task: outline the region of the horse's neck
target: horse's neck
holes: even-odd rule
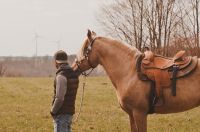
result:
[[[109,44],[108,42],[104,42],[100,43],[98,48],[100,64],[103,66],[111,80],[114,86],[117,87],[118,87],[119,83],[125,79],[127,79],[135,74],[136,74],[135,67],[135,62],[136,54],[140,53],[136,50],[137,49],[132,50],[129,48],[127,46],[118,44],[118,42],[114,41],[109,41]]]

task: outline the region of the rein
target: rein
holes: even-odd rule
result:
[[[79,111],[76,117],[73,121],[73,123],[76,123],[77,122],[82,111],[83,102],[84,96],[85,87],[86,83],[86,76],[84,76],[83,86],[82,89],[82,93],[80,105]]]
[[[84,77],[83,84],[82,83],[83,88],[82,86],[82,92],[80,106],[79,111],[76,117],[73,121],[73,123],[76,123],[77,122],[80,115],[81,114],[83,105],[84,95],[86,83],[86,76],[87,78],[90,74],[94,69],[95,68],[91,69],[89,73],[84,72],[83,74],[83,72],[81,73]]]
[[[90,67],[92,67],[92,68],[87,74],[86,71],[83,71],[83,73],[80,67],[80,62],[76,61],[76,66],[77,64],[78,70],[82,73],[80,74],[86,77],[90,75],[94,69],[95,68],[91,66],[89,62]]]
[[[89,60],[89,55],[92,49],[92,45],[93,45],[95,40],[97,39],[95,37],[90,43],[86,50],[86,54],[84,56],[85,59],[87,59],[88,63],[91,68],[89,69],[91,69],[87,74],[86,71],[83,71],[83,73],[80,67],[81,61],[78,61],[78,58],[76,62],[75,62],[78,68],[78,69],[84,77],[83,85],[82,90],[82,94],[81,99],[80,106],[78,114],[74,120],[73,123],[76,123],[77,122],[80,115],[82,111],[84,97],[84,93],[86,84],[86,77],[87,77],[91,74],[95,67],[93,66],[92,65],[90,61]]]

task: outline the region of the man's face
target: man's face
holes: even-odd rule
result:
[[[58,64],[55,59],[54,61],[55,66],[58,70]]]

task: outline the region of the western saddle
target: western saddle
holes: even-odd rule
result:
[[[156,95],[157,98],[162,97],[162,89],[166,87],[171,87],[172,89],[172,95],[175,96],[176,96],[176,79],[183,77],[190,74],[193,70],[194,71],[197,65],[198,61],[197,57],[185,56],[185,51],[180,51],[172,58],[170,58],[155,54],[154,53],[150,51],[147,51],[139,57],[137,63],[138,75],[141,80],[145,80],[146,81],[148,80],[154,82]],[[154,104],[156,103],[155,101]]]

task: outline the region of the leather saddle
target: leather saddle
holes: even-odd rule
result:
[[[141,64],[141,68],[143,73],[146,73],[147,76],[151,76],[149,72],[162,71],[166,71],[170,76],[171,79],[172,77],[172,71],[171,71],[173,66],[177,66],[178,67],[178,71],[176,77],[177,78],[179,78],[187,75],[195,69],[197,65],[198,60],[196,56],[195,57],[187,56],[185,58],[185,51],[179,51],[179,52],[175,54],[173,58],[170,58],[159,55],[157,55],[150,51],[146,51],[144,54],[144,57]],[[158,75],[159,77],[159,74]]]
[[[170,58],[155,54],[154,53],[150,51],[146,51],[142,56],[139,60],[139,64],[137,60],[137,66],[139,78],[142,80],[149,81],[153,81],[155,84],[155,89],[157,98],[162,97],[162,89],[166,87],[172,87],[172,93],[175,97],[176,93],[176,79],[187,76],[188,75],[194,71],[197,66],[198,60],[198,58],[197,57],[185,56],[185,51],[180,51],[173,56],[175,57]]]

